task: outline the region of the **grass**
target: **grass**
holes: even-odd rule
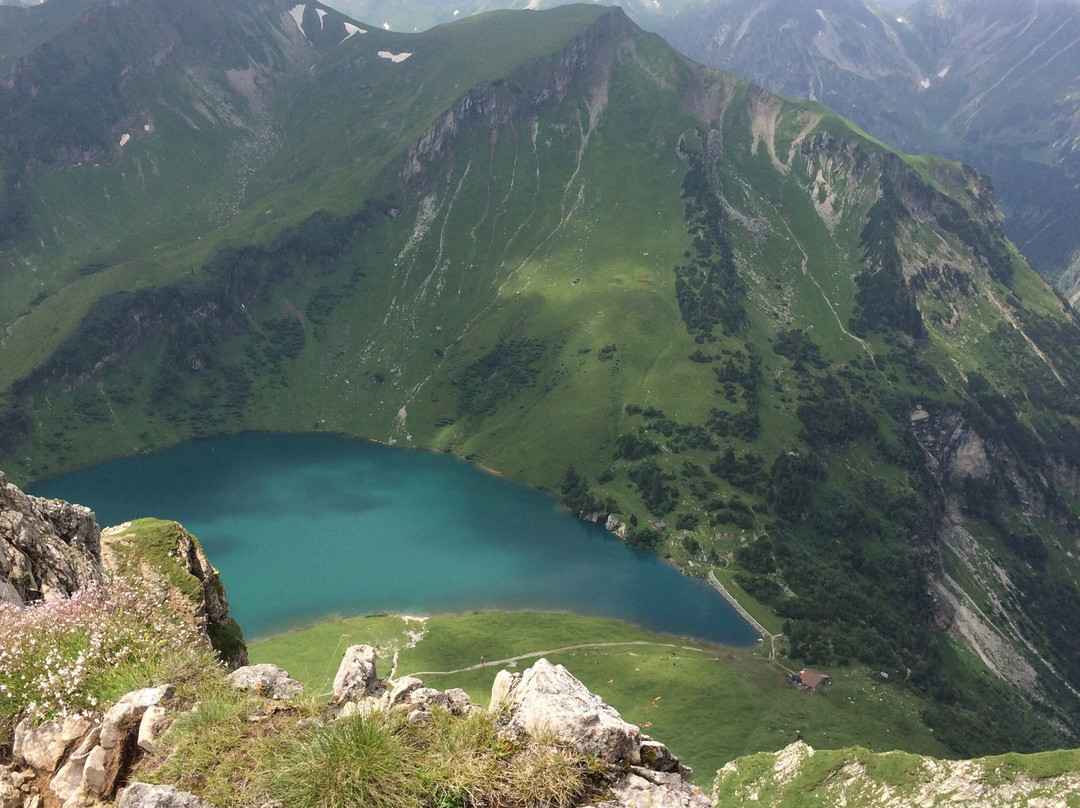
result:
[[[357,618],[320,625],[254,644],[250,649],[251,661],[271,661],[282,666],[314,692],[325,693],[347,644],[378,642],[386,649],[380,657],[380,676],[388,674],[389,649],[400,648],[397,676],[418,673],[427,685],[441,689],[463,687],[477,703],[486,704],[495,673],[501,668],[524,669],[542,652],[553,662],[563,665],[628,719],[665,743],[696,771],[695,782],[706,787],[719,767],[736,757],[759,751],[781,749],[800,733],[813,747],[830,748],[859,745],[879,750],[898,748],[945,757],[950,753],[918,720],[921,703],[908,693],[859,668],[828,670],[835,683],[818,696],[791,687],[784,672],[755,654],[653,633],[617,621],[556,614],[514,613],[479,613],[427,619],[422,639],[409,649],[407,631],[417,628],[394,617]],[[482,655],[486,666],[453,674],[419,673],[477,667]],[[522,661],[503,665],[496,661],[524,654]],[[587,646],[559,653],[557,648]],[[626,643],[606,648],[602,643]]]

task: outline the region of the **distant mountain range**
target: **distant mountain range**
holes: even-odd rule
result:
[[[1074,297],[1080,290],[1080,231],[1076,211],[1080,209],[1080,4],[1073,0],[920,0],[882,5],[868,0],[625,0],[619,3],[641,27],[658,33],[691,59],[729,71],[784,95],[820,100],[878,138],[907,151],[934,153],[969,163],[994,178],[998,202],[1007,215],[1006,231],[1039,272]],[[547,8],[560,0],[336,0],[335,7],[353,16],[387,23],[394,30],[413,30],[496,7]]]
[[[1080,736],[1080,321],[1006,239],[987,178],[955,162],[895,152],[817,102],[790,100],[691,61],[614,9],[580,4],[542,12],[493,11],[413,35],[384,30],[381,19],[353,19],[316,2],[177,0],[52,0],[39,8],[0,8],[0,466],[20,481],[201,436],[248,430],[329,430],[453,452],[558,494],[569,507],[700,574],[712,571],[783,628],[790,656],[817,666],[861,664],[919,690],[935,706],[922,717],[942,743],[964,754],[1060,746]]]

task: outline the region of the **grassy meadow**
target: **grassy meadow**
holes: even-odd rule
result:
[[[834,683],[816,696],[792,687],[784,670],[759,654],[645,631],[619,621],[548,613],[479,613],[421,619],[385,615],[326,622],[251,645],[251,661],[279,664],[313,691],[326,698],[343,652],[350,644],[378,644],[380,676],[388,675],[397,652],[396,677],[416,674],[428,685],[442,690],[461,686],[479,703],[487,704],[494,675],[501,669],[523,670],[540,656],[562,665],[631,721],[668,745],[695,773],[695,783],[707,788],[719,767],[740,755],[779,750],[801,735],[814,748],[839,748],[856,745],[875,750],[897,749],[942,757],[950,753],[919,720],[922,702],[864,668],[829,669]]]

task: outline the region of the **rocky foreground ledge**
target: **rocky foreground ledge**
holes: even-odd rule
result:
[[[0,767],[0,808],[96,808],[114,804],[122,808],[212,808],[197,796],[168,785],[133,781],[138,764],[162,752],[161,738],[178,715],[171,684],[130,692],[96,719],[85,716],[49,721],[34,729],[25,719],[16,730],[11,764]],[[540,736],[593,761],[595,786],[585,804],[607,808],[709,808],[711,801],[688,781],[692,773],[663,745],[628,722],[563,667],[541,659],[520,674],[502,670],[496,677],[488,710],[496,715],[501,738],[526,745]],[[295,720],[334,722],[397,712],[413,725],[429,722],[437,711],[457,717],[481,710],[462,689],[439,691],[408,675],[397,680],[378,678],[374,648],[363,645],[348,648],[334,682],[332,698],[317,716],[306,715]],[[226,677],[233,686],[267,702],[266,713],[287,712],[289,703],[304,697],[302,685],[277,666],[264,664],[239,668]],[[287,808],[276,804],[257,808]]]

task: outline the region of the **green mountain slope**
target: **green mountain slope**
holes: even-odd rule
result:
[[[774,754],[766,753],[740,758],[724,766],[718,773],[713,792],[714,802],[724,808],[765,804],[778,807],[825,808],[836,806],[887,808],[904,806],[941,804],[995,808],[1041,804],[1067,806],[1076,805],[1080,759],[1075,750],[1027,755],[1010,755],[972,760],[946,761],[899,752],[873,754],[864,749],[815,750],[800,742]]]
[[[714,570],[785,631],[790,656],[822,667],[858,659],[919,690],[934,703],[924,716],[942,742],[964,754],[1043,748],[1074,738],[1080,721],[1077,564],[1080,331],[1075,316],[1005,240],[986,178],[953,163],[896,154],[816,103],[789,101],[686,60],[615,10],[576,5],[542,13],[497,12],[417,34],[395,35],[314,5],[249,2],[216,28],[214,48],[178,27],[158,32],[170,57],[141,74],[149,93],[119,94],[117,115],[150,109],[155,123],[89,166],[27,159],[20,189],[30,201],[5,244],[4,282],[25,296],[4,335],[0,460],[13,478],[39,477],[116,453],[146,451],[195,436],[247,429],[332,430],[459,453],[514,477],[561,492],[568,508],[612,521],[628,541],[670,555],[699,575]],[[162,167],[150,190],[134,184],[137,161]],[[148,226],[121,222],[120,212],[159,205]],[[142,15],[162,14],[168,0],[138,0]],[[212,67],[246,62],[250,81]],[[129,133],[126,124],[100,121],[88,130]],[[20,122],[7,121],[7,142],[18,142]]]
[[[1080,275],[1080,246],[1070,212],[1077,206],[1077,108],[1075,43],[1080,33],[1080,15],[1073,0],[921,0],[911,3],[879,3],[862,0],[676,0],[660,3],[637,0],[609,0],[624,9],[639,26],[659,34],[689,58],[734,73],[783,94],[821,101],[877,137],[905,150],[940,154],[967,162],[993,177],[1010,235],[1039,272],[1075,296]],[[393,30],[421,29],[494,8],[551,8],[565,0],[335,0],[334,6],[349,15],[386,22]]]

